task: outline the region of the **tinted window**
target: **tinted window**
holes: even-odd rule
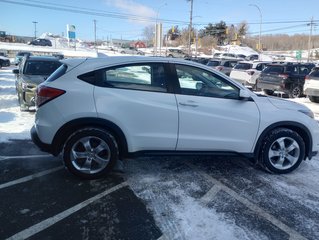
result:
[[[53,73],[61,64],[60,62],[56,61],[34,61],[30,60],[25,63],[24,72],[24,74],[31,75],[49,75]]]
[[[219,63],[221,62],[217,61],[209,61],[207,64],[207,66],[219,66]]]
[[[63,75],[64,75],[67,70],[67,65],[64,64],[62,65],[55,71],[50,75],[46,81],[48,82],[52,82]]]
[[[316,69],[312,70],[312,71],[309,75],[313,77],[318,77],[319,79],[319,69]]]
[[[266,67],[263,71],[265,73],[273,73],[278,74],[283,73],[284,67],[282,66],[270,66]]]
[[[252,64],[248,63],[237,63],[234,68],[235,69],[247,70],[252,68]]]
[[[142,65],[134,65],[124,66],[103,70],[102,75],[103,81],[102,86],[129,89],[150,91],[163,92],[167,92],[166,81],[166,77],[164,68],[164,64],[144,64]]]
[[[304,66],[300,66],[299,71],[299,73],[303,75],[306,75],[311,71],[307,68],[309,67]]]
[[[181,94],[211,97],[224,98],[238,99],[239,95],[239,89],[226,80],[219,76],[201,69],[193,67],[181,65],[176,65],[176,70],[180,87]]]

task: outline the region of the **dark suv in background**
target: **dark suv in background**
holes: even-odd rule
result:
[[[266,94],[271,95],[276,91],[282,92],[286,94],[291,98],[295,98],[303,96],[303,88],[305,81],[306,76],[311,70],[315,65],[311,63],[285,63],[283,64],[269,64],[261,73],[257,81],[257,87],[263,90]]]
[[[54,57],[34,56],[30,56],[22,59],[18,69],[14,69],[13,72],[16,76],[16,88],[21,111],[28,111],[30,107],[35,106],[35,94],[37,86],[41,83],[45,81],[47,77],[53,73],[61,64],[58,58]]]
[[[36,39],[28,43],[30,45],[45,46],[52,46],[52,44],[50,40],[46,39],[38,38],[40,39]]]

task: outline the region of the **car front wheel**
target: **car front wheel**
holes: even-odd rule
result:
[[[282,174],[291,172],[299,166],[305,155],[305,145],[304,141],[300,135],[296,132],[290,129],[282,128],[278,128],[271,131],[266,137],[263,142],[261,152],[261,163],[265,170],[275,173]]]
[[[77,131],[72,135],[68,139],[65,144],[63,150],[63,158],[65,165],[71,173],[82,178],[89,179],[94,179],[99,178],[106,175],[113,167],[115,163],[118,159],[118,147],[114,136],[110,133],[102,129],[96,128],[85,128]]]

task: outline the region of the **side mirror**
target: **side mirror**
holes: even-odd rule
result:
[[[14,69],[11,71],[15,74],[19,74],[19,69]]]
[[[239,96],[240,99],[245,100],[250,100],[251,98],[251,96],[248,90],[246,90],[240,89]]]

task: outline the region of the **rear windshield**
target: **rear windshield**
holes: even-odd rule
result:
[[[48,77],[46,81],[48,82],[52,82],[66,73],[67,69],[67,65],[64,64],[62,65],[57,69]]]
[[[262,71],[265,73],[274,73],[279,74],[284,72],[284,66],[268,66]]]
[[[319,68],[314,68],[309,75],[312,77],[314,77],[319,78]]]
[[[27,61],[24,68],[24,74],[31,75],[49,75],[53,73],[61,64],[59,61],[35,61],[29,60],[31,61]]]
[[[209,61],[207,64],[207,66],[219,66],[220,62],[218,61]]]
[[[234,69],[247,70],[252,68],[252,64],[248,63],[237,63],[234,68]]]

